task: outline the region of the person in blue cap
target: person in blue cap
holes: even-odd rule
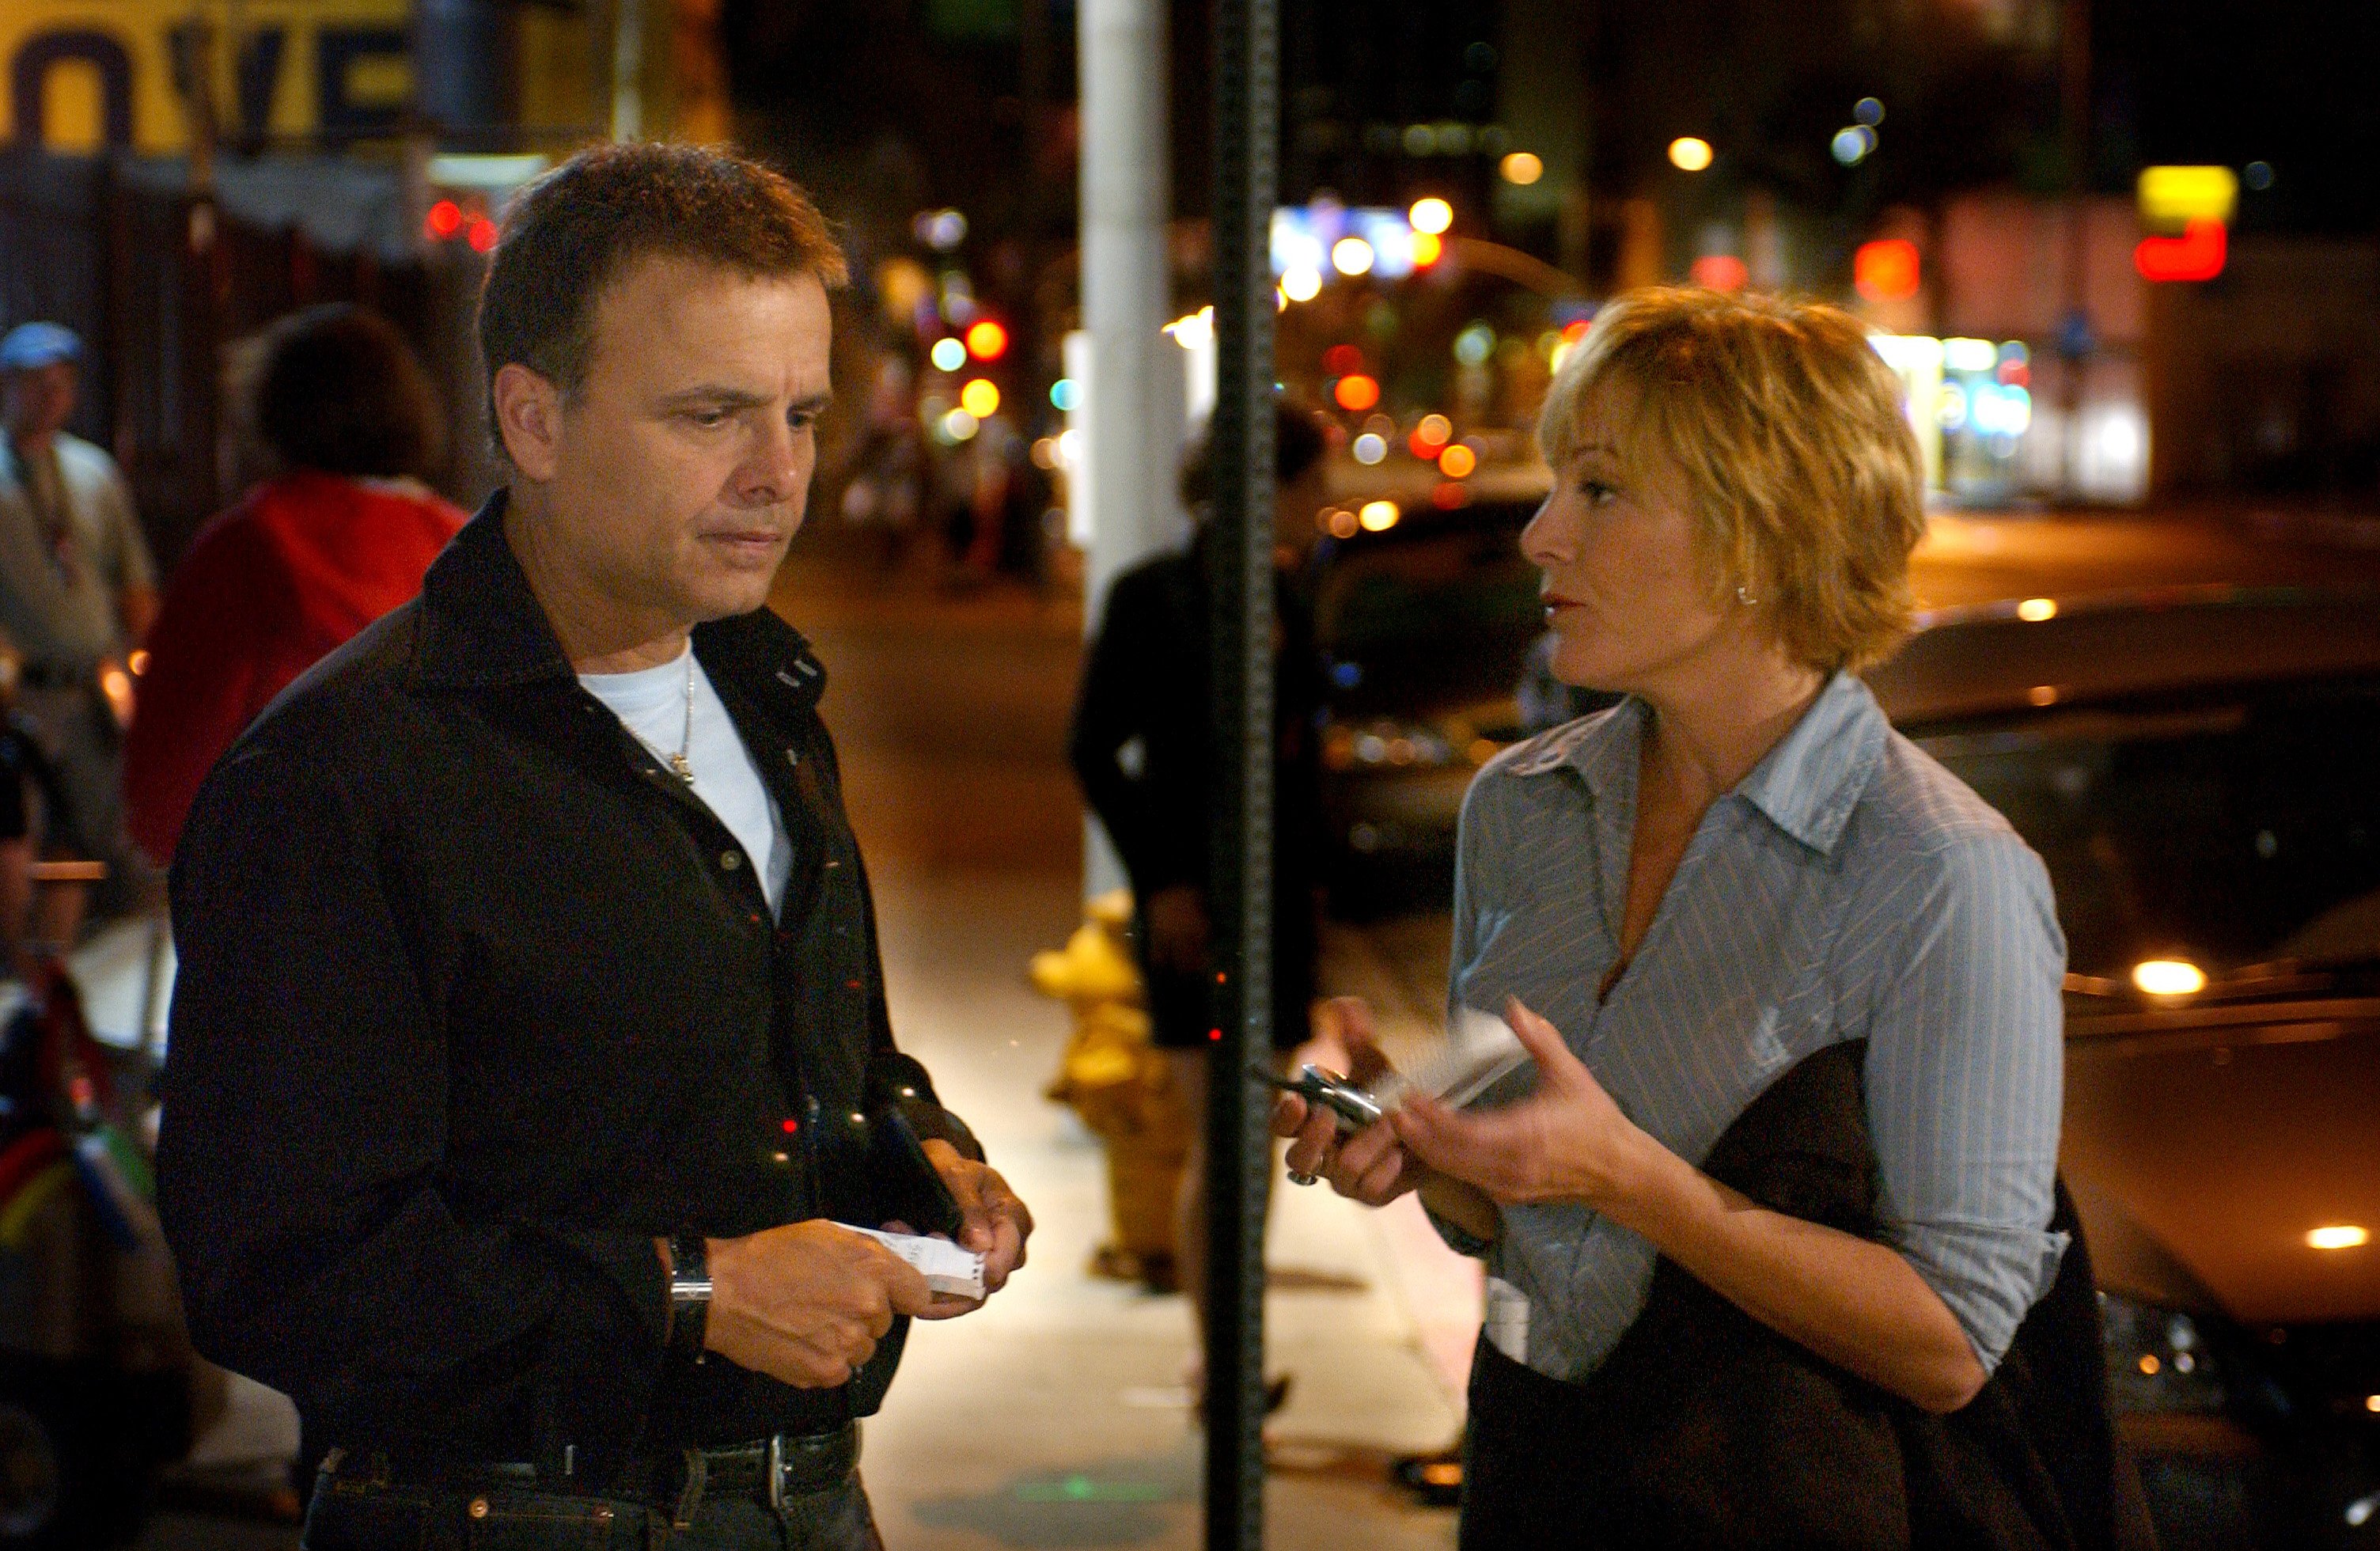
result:
[[[120,893],[135,863],[126,835],[120,794],[121,727],[131,694],[126,664],[156,612],[155,571],[123,477],[108,453],[64,430],[74,410],[83,344],[72,331],[52,321],[22,323],[0,338],[0,631],[18,658],[18,702],[58,775],[66,811],[49,824],[49,841],[107,864],[119,874],[110,893]]]

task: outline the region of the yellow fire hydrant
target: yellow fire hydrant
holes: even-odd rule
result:
[[[1029,975],[1037,990],[1067,1003],[1074,1017],[1074,1031],[1047,1097],[1071,1107],[1106,1146],[1113,1239],[1094,1253],[1093,1272],[1171,1291],[1174,1284],[1174,1206],[1191,1140],[1191,1125],[1162,1054],[1152,1046],[1142,986],[1128,938],[1132,918],[1131,894],[1119,889],[1087,902],[1085,921],[1062,950],[1036,953]]]

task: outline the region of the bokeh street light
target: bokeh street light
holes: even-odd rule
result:
[[[1682,137],[1670,143],[1667,155],[1674,166],[1686,172],[1699,172],[1710,166],[1714,158],[1714,151],[1709,142],[1697,137]]]
[[[1333,399],[1342,409],[1359,413],[1376,407],[1380,396],[1379,385],[1375,379],[1361,373],[1352,373],[1340,379],[1333,389]]]
[[[978,359],[987,361],[996,360],[1005,354],[1009,341],[1007,330],[996,321],[986,319],[972,324],[965,333],[965,341],[966,351]]]
[[[1543,175],[1543,163],[1539,157],[1528,151],[1513,151],[1503,157],[1500,164],[1500,174],[1505,181],[1518,187],[1526,187],[1536,183]]]

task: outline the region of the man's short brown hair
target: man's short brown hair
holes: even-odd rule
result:
[[[477,329],[488,377],[507,364],[523,364],[570,394],[583,385],[592,357],[594,312],[601,291],[632,262],[647,257],[686,258],[754,278],[813,275],[831,290],[847,283],[847,266],[823,216],[798,186],[767,167],[731,153],[686,145],[631,143],[601,146],[580,152],[523,188],[506,210],[480,297]]]
[[[1706,289],[1645,289],[1610,302],[1559,370],[1540,414],[1537,440],[1557,471],[1575,450],[1583,408],[1598,388],[1617,389],[1633,412],[1625,455],[1666,461],[1679,472],[1689,499],[1699,551],[1716,598],[1755,600],[1782,644],[1798,660],[1821,669],[1859,668],[1888,655],[1907,629],[1912,611],[1908,558],[1924,533],[1922,454],[1905,412],[1900,382],[1870,345],[1860,321],[1832,306],[1764,297],[1733,297]]]

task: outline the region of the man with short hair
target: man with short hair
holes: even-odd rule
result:
[[[776,174],[713,151],[638,144],[583,152],[526,190],[508,212],[480,305],[492,419],[513,476],[431,567],[421,591],[297,681],[232,748],[200,792],[173,872],[179,969],[160,1157],[161,1203],[200,1349],[296,1398],[310,1447],[328,1449],[309,1515],[310,1547],[512,1545],[868,1548],[879,1545],[857,1474],[856,1420],[879,1405],[911,1316],[943,1317],[973,1308],[847,1224],[925,1230],[936,1184],[990,1290],[1021,1262],[1031,1218],[890,1034],[870,901],[818,704],[824,673],[801,638],[762,607],[803,510],[828,383],[829,291],[844,269],[816,209]]]
[[[52,818],[49,840],[121,869],[133,859],[123,824],[120,794],[121,711],[128,709],[130,683],[124,665],[156,613],[155,570],[121,473],[105,451],[65,430],[76,408],[82,344],[75,333],[52,321],[19,324],[0,341],[0,632],[18,655],[18,700],[57,776],[67,811]],[[130,880],[118,877],[109,893],[120,897]],[[118,690],[113,701],[103,685],[111,676]]]

